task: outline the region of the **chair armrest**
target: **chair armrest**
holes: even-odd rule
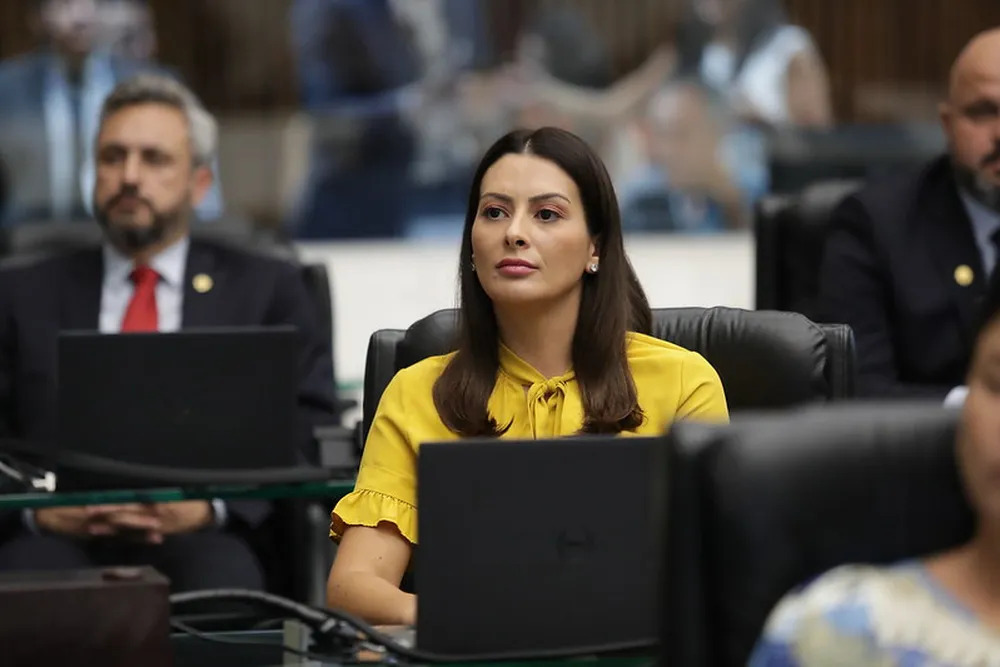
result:
[[[332,565],[335,548],[328,536],[330,520],[330,509],[324,501],[310,500],[304,504],[305,523],[306,533],[303,547],[304,561],[299,564],[304,574],[303,590],[297,591],[308,604],[321,607],[326,607],[326,585],[329,572]]]
[[[360,449],[358,439],[360,430],[359,425],[350,427],[338,425],[318,426],[313,431],[318,447],[319,463],[323,468],[346,469],[356,469],[360,461],[359,453]]]

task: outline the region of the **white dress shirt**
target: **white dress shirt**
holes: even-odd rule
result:
[[[997,263],[996,248],[991,238],[1000,228],[1000,214],[981,203],[959,189],[960,198],[972,224],[972,230],[982,261],[982,266],[986,277],[991,276]]]
[[[114,89],[115,79],[110,60],[106,54],[95,52],[86,59],[79,82],[81,103],[78,127],[72,108],[70,87],[65,66],[54,54],[44,82],[44,120],[49,143],[49,159],[51,178],[51,196],[54,216],[61,218],[68,217],[73,211],[74,200],[78,198],[88,207],[89,193],[93,191],[93,140],[96,136],[100,112],[104,98]],[[77,172],[77,165],[83,165],[83,173]],[[85,154],[77,156],[77,150],[82,150]]]
[[[185,285],[184,283],[189,245],[189,237],[184,237],[152,258],[149,266],[161,276],[156,288],[156,299],[158,319],[158,331],[168,333],[177,331],[181,328]],[[131,259],[123,255],[109,244],[105,244],[103,249],[104,263],[104,274],[100,303],[99,330],[103,333],[120,333],[123,318],[134,293],[134,285],[130,277],[135,265]]]
[[[1000,230],[1000,214],[971,197],[959,188],[960,198],[972,224],[972,231],[981,257],[983,269],[986,277],[991,277],[997,265],[998,260],[997,249],[992,240],[993,235]],[[950,391],[944,401],[944,407],[962,408],[969,389],[965,386],[957,386]]]

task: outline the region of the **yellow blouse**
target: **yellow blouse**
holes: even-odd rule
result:
[[[367,440],[354,491],[340,500],[332,513],[330,536],[337,540],[348,526],[356,525],[374,527],[384,522],[394,524],[407,541],[417,544],[416,485],[416,457],[419,444],[459,438],[442,423],[432,400],[432,386],[450,360],[451,354],[428,358],[396,373],[380,400]],[[622,435],[658,435],[674,419],[689,418],[714,421],[728,421],[728,411],[721,381],[712,366],[700,355],[664,341],[641,334],[628,333],[627,356],[645,419],[637,430]],[[487,407],[499,425],[512,424],[501,438],[549,438],[572,435],[581,429],[584,417],[581,394],[573,372],[548,379],[505,347],[501,346],[499,375]]]

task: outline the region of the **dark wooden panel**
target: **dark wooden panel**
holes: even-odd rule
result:
[[[31,11],[34,0],[0,0],[0,58],[19,54],[29,50],[37,45],[37,34],[34,30],[31,19],[33,12]]]
[[[785,0],[792,20],[811,31],[830,70],[837,117],[842,120],[856,118],[857,95],[879,88],[899,88],[902,92],[924,90],[932,100],[942,88],[951,64],[964,44],[977,32],[1000,24],[1000,3],[991,0],[838,0]]]
[[[150,0],[160,41],[160,58],[166,64],[178,70],[211,108],[222,111],[250,110],[271,111],[287,109],[296,105],[296,87],[294,60],[290,42],[289,12],[292,3],[288,0],[187,0]]]

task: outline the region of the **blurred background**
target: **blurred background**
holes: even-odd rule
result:
[[[718,232],[746,226],[753,201],[767,191],[796,190],[810,179],[890,168],[915,161],[941,148],[935,111],[949,64],[963,43],[978,30],[1000,22],[1000,5],[988,0],[614,0],[94,0],[65,1],[100,8],[93,49],[109,49],[123,58],[156,62],[180,75],[221,119],[220,172],[227,213],[286,230],[293,237],[318,239],[423,237],[458,234],[471,170],[485,145],[514,125],[558,124],[573,129],[599,147],[619,189],[628,229],[659,232]],[[34,15],[37,0],[5,0],[0,7],[0,58],[13,59],[43,47],[48,29]],[[45,214],[45,202],[33,202],[32,212]]]
[[[945,148],[936,113],[951,62],[972,34],[1000,23],[1000,4],[992,0],[341,0],[4,0],[0,5],[0,155],[3,167],[2,226],[87,217],[87,191],[63,193],[25,165],[42,149],[27,142],[27,127],[48,112],[31,110],[24,62],[54,48],[167,68],[191,86],[220,121],[219,196],[205,216],[235,218],[295,240],[307,258],[328,263],[335,289],[337,366],[346,382],[362,377],[364,348],[371,330],[407,324],[453,301],[456,252],[472,171],[484,148],[512,126],[558,125],[579,133],[600,151],[613,178],[630,236],[630,253],[655,305],[753,305],[752,224],[754,205],[768,193],[797,192],[810,183],[831,178],[857,178],[919,164]]]

